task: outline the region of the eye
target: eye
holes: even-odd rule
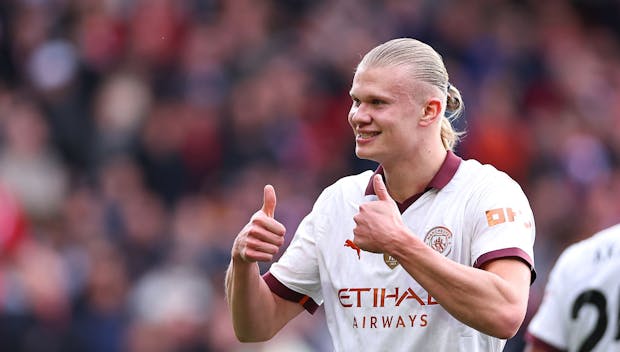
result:
[[[357,98],[352,98],[353,106],[358,107],[360,104],[360,100]]]
[[[381,105],[385,104],[385,101],[378,99],[374,99],[371,101],[372,105]]]

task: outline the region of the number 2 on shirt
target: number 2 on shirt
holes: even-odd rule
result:
[[[601,291],[595,289],[591,289],[585,291],[578,295],[573,304],[571,314],[573,320],[577,319],[580,310],[587,304],[593,305],[596,309],[598,316],[596,324],[594,328],[580,346],[578,351],[591,351],[601,339],[603,337],[608,326],[607,299]],[[613,340],[620,340],[620,305],[619,306],[616,319],[616,327],[617,329]],[[620,303],[620,297],[618,297],[619,301],[618,302]]]

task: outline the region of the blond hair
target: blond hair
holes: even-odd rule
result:
[[[444,147],[448,150],[452,150],[464,132],[459,132],[454,129],[451,122],[462,114],[464,107],[461,95],[458,89],[449,83],[449,77],[441,56],[429,45],[412,38],[397,38],[384,43],[370,50],[361,60],[357,69],[380,66],[405,66],[411,74],[412,79],[428,83],[446,94],[446,101],[444,114],[441,119],[441,137]]]

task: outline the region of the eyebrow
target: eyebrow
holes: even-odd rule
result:
[[[350,91],[349,94],[352,99],[369,100],[382,100],[388,102],[393,101],[396,99],[395,98],[388,95],[382,95],[374,93],[371,93],[364,96],[364,99],[362,99],[358,96],[354,94]]]

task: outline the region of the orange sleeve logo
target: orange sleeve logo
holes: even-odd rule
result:
[[[511,208],[497,208],[495,209],[488,210],[485,212],[486,216],[488,225],[490,227],[507,222],[514,222],[518,218],[523,218],[521,211],[516,212]],[[529,229],[532,225],[531,221],[523,219],[523,225]]]

